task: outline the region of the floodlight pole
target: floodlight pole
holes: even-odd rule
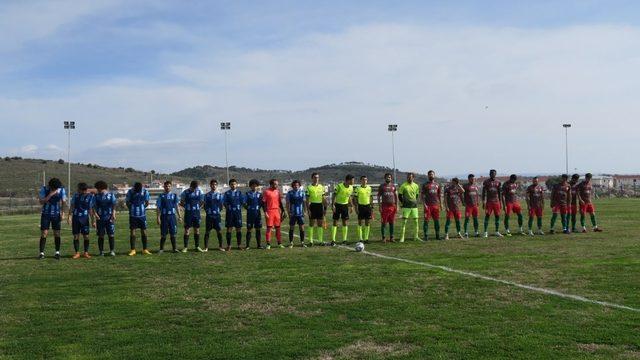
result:
[[[391,134],[392,151],[392,155],[393,175],[393,183],[395,184],[397,180],[396,175],[396,171],[395,150],[395,145],[394,134],[397,130],[397,124],[389,124],[388,126],[388,130]]]
[[[68,172],[68,177],[67,188],[70,192],[71,186],[71,171],[70,154],[71,144],[70,146],[71,138],[71,130],[76,128],[75,127],[75,122],[73,121],[64,121],[64,129],[66,129],[68,134],[67,158]]]
[[[231,123],[229,122],[221,122],[220,124],[221,128],[224,132],[225,136],[225,152],[226,172],[226,178],[227,182],[225,183],[229,184],[230,177],[229,174],[228,152],[228,143],[227,134],[229,129],[230,131],[231,127]]]
[[[569,129],[572,125],[567,123],[562,125],[565,129],[565,162],[566,172],[565,172],[568,176],[569,172],[568,170],[569,166],[568,141],[568,127]]]

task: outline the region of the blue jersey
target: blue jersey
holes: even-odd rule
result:
[[[114,194],[109,192],[101,193],[94,195],[94,209],[99,219],[104,220],[109,220],[114,211],[116,203],[116,198]]]
[[[180,201],[184,208],[188,211],[199,211],[201,202],[203,202],[204,198],[202,191],[198,188],[194,190],[190,188],[184,190],[180,196]]]
[[[132,189],[129,190],[126,195],[126,204],[129,209],[129,213],[130,217],[146,217],[146,205],[150,199],[149,192],[143,188],[141,192],[137,193]]]
[[[58,194],[53,196],[43,205],[42,210],[42,214],[50,216],[56,216],[60,215],[61,211],[61,202],[66,201],[66,192],[64,188],[60,188]],[[50,191],[49,187],[43,186],[39,193],[39,198],[42,199],[46,198]]]
[[[177,207],[179,202],[176,194],[170,192],[168,193],[163,193],[158,196],[156,204],[158,212],[163,215],[173,215],[177,213]]]
[[[224,194],[224,206],[227,211],[241,211],[242,207],[245,202],[245,198],[241,191],[237,189],[233,190],[229,189]]]
[[[75,193],[71,200],[71,205],[73,208],[73,217],[88,217],[90,209],[94,206],[94,195],[90,193],[83,194],[79,193]]]
[[[287,192],[286,198],[289,204],[289,209],[291,216],[304,216],[304,205],[306,197],[305,191],[301,189],[295,190],[293,189]]]
[[[257,211],[259,212],[263,205],[262,202],[262,193],[258,191],[251,191],[253,190],[246,192],[245,199],[245,204],[248,211],[256,212]]]
[[[210,216],[216,215],[220,215],[223,205],[223,194],[219,192],[215,191],[209,191],[205,196],[204,205],[206,214]]]

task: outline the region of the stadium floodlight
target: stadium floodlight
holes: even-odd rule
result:
[[[68,177],[67,188],[69,192],[71,188],[71,173],[70,158],[70,154],[71,130],[76,128],[75,127],[75,121],[65,121],[63,122],[64,126],[64,129],[66,129],[68,133],[67,159],[68,171]]]
[[[225,137],[225,152],[226,172],[226,178],[227,182],[225,183],[229,184],[230,176],[229,178],[229,173],[228,152],[228,145],[227,134],[228,132],[231,128],[231,123],[229,122],[221,122],[220,125],[220,129],[224,131]]]
[[[388,126],[388,130],[391,134],[392,150],[392,154],[393,174],[393,182],[395,185],[397,180],[396,175],[396,168],[395,153],[395,149],[394,134],[397,130],[399,125],[395,124],[389,124]]]
[[[568,140],[568,127],[569,129],[572,125],[570,123],[566,123],[562,125],[565,130],[565,160],[566,174],[569,174],[569,170],[568,172],[569,167]]]

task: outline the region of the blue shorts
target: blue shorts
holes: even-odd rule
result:
[[[299,225],[303,225],[305,224],[303,215],[291,215],[290,219],[289,220],[289,225],[292,226]]]
[[[214,215],[207,215],[206,218],[206,231],[208,232],[215,228],[216,232],[221,230],[221,216],[218,214]]]
[[[51,227],[52,229],[57,231],[61,229],[61,217],[58,213],[58,215],[52,215],[42,214],[41,217],[41,227],[40,225],[41,230],[47,230]]]
[[[248,210],[247,213],[247,221],[246,219],[247,224],[247,228],[262,228],[262,217],[260,211],[261,210]]]
[[[72,216],[72,234],[75,235],[81,234],[84,235],[88,235],[90,231],[89,217],[87,216],[77,217],[79,216]]]
[[[200,228],[201,220],[200,210],[186,210],[184,214],[184,228]]]
[[[227,211],[226,216],[225,223],[225,227],[228,228],[241,228],[242,226],[242,211],[240,210],[234,210],[230,211]]]
[[[147,229],[147,225],[146,216],[144,217],[133,217],[129,216],[129,221],[130,227],[129,225],[130,230],[138,229],[145,230]]]
[[[115,225],[111,220],[110,218],[106,220],[97,219],[96,222],[96,228],[97,235],[102,238],[105,234],[105,233],[110,236],[113,236],[115,232]]]
[[[176,218],[175,214],[163,214],[161,216],[160,227],[161,237],[166,237],[167,234],[170,234],[171,236],[175,236],[177,232],[177,227]]]

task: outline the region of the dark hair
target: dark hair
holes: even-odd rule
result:
[[[537,179],[538,179],[538,176],[534,176],[532,179],[532,180]]]
[[[141,192],[142,190],[142,183],[140,182],[135,182],[133,188],[135,192]]]
[[[277,182],[277,179],[270,179],[269,182],[270,186],[272,186],[276,183],[274,182]]]
[[[570,177],[566,174],[562,174],[561,177],[561,178],[565,180],[569,178]]]
[[[592,174],[591,173],[587,173],[586,175],[585,173],[585,178],[591,179],[592,178]]]
[[[210,182],[210,184],[214,184],[212,183],[218,184],[218,181],[215,179],[211,179]]]
[[[62,185],[61,181],[57,178],[51,178],[48,183],[49,188],[52,190],[56,190],[62,187]]]
[[[198,187],[199,183],[197,180],[192,180],[190,184],[190,188],[194,189]]]
[[[293,180],[291,184],[291,186],[292,186],[297,183],[299,185],[301,184],[299,180]]]
[[[319,176],[319,173],[315,172],[314,171],[311,175],[312,178],[316,176]]]
[[[104,190],[108,188],[108,186],[106,182],[102,180],[98,181],[94,184],[94,186],[95,188],[100,191]]]
[[[510,176],[510,180],[512,181],[516,181],[517,179],[517,175],[515,174],[511,174]]]
[[[235,183],[239,182],[234,178],[230,179],[228,184],[230,185],[235,182]]]
[[[84,182],[81,182],[77,184],[77,187],[78,191],[86,191],[88,189],[88,185]]]
[[[496,173],[498,172],[494,169],[490,169],[489,173],[493,173],[492,172]]]
[[[412,176],[416,177],[414,176],[416,175],[412,172],[408,172],[410,173],[407,173],[407,177]]]
[[[475,175],[473,174],[469,174],[468,177],[468,179],[475,178]]]
[[[365,179],[368,177],[366,175],[362,175],[360,178],[360,180]]]
[[[171,185],[172,183],[172,181],[168,180],[163,183],[165,185]]]
[[[384,176],[385,177],[389,176],[393,177],[394,176],[390,173],[385,173]]]
[[[345,176],[345,180],[348,181],[354,179],[354,176],[352,174],[348,174]]]
[[[576,180],[580,178],[580,175],[578,174],[573,174],[571,177],[571,178]]]
[[[249,181],[249,186],[254,186],[252,185],[259,186],[260,184],[260,183],[257,179],[253,179]]]
[[[455,176],[452,180],[452,182],[457,183],[459,183],[459,179],[456,177]]]
[[[429,170],[427,173],[427,174],[432,173],[435,175],[435,171],[433,170]]]

